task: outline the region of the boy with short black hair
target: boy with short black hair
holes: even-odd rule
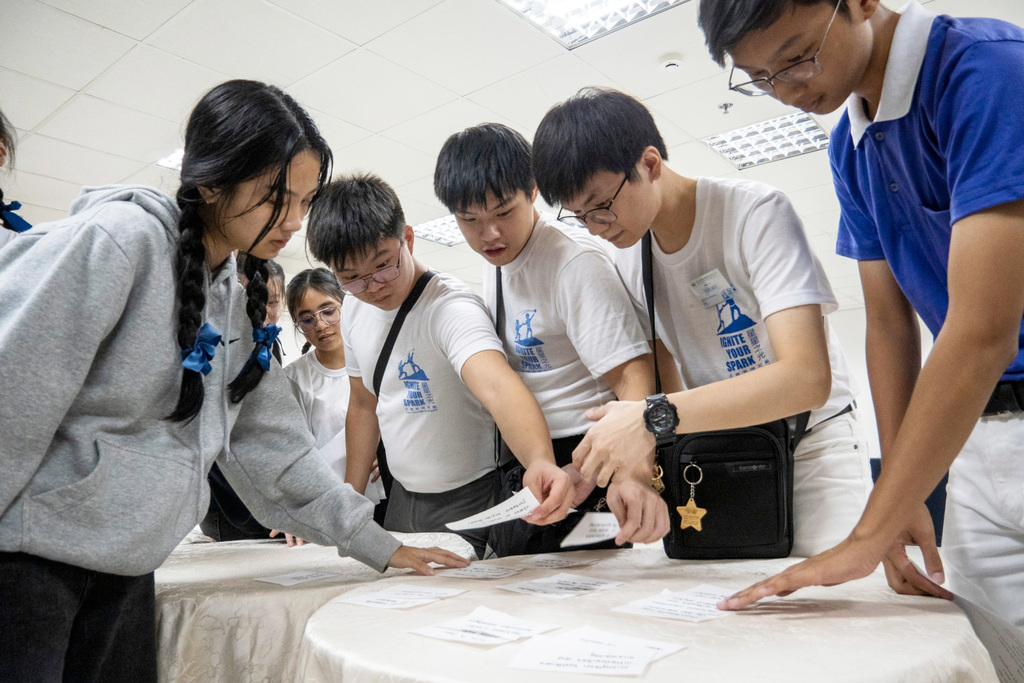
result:
[[[953,590],[1024,627],[1024,486],[1024,244],[1024,118],[1005,98],[1024,83],[1024,29],[995,19],[962,19],[934,15],[911,1],[899,15],[873,0],[786,0],[701,0],[700,18],[713,57],[721,62],[726,54],[751,81],[733,86],[741,92],[761,92],[815,114],[848,107],[832,134],[830,153],[834,182],[842,209],[837,251],[859,261],[867,317],[867,357],[885,465],[856,532],[838,548],[741,593],[727,605],[738,608],[761,597],[814,584],[833,584],[863,576],[884,560],[890,584],[898,591],[952,597],[940,585],[944,578],[924,500],[949,467],[942,551]],[[917,313],[937,338],[922,369]],[[921,544],[929,577],[922,576],[905,557],[904,544]]]
[[[412,256],[414,236],[392,187],[374,175],[358,175],[334,180],[321,193],[310,217],[307,236],[313,256],[331,266],[351,300],[342,308],[342,334],[352,388],[346,424],[347,482],[362,493],[373,466],[379,438],[383,440],[393,481],[384,527],[397,531],[444,531],[444,524],[490,508],[497,500],[499,481],[494,458],[494,417],[513,451],[526,468],[525,482],[542,504],[526,521],[543,525],[564,518],[571,502],[573,487],[567,474],[555,466],[548,430],[536,401],[508,365],[482,301],[461,282],[443,273],[430,278],[401,328],[385,367],[378,395],[374,393],[373,376],[383,345],[400,308],[429,269]],[[488,529],[461,532],[483,557]]]
[[[548,111],[537,130],[533,146],[535,179],[546,201],[561,203],[560,216],[611,242],[617,249],[615,261],[643,324],[648,324],[641,269],[641,237],[651,231],[659,366],[664,373],[675,367],[681,375],[664,380],[666,394],[647,397],[647,406],[675,407],[675,427],[646,420],[644,401],[613,402],[589,414],[596,422],[573,455],[582,472],[615,469],[644,456],[654,446],[655,437],[756,425],[810,411],[809,429],[794,453],[794,555],[807,555],[827,548],[847,536],[863,508],[867,485],[866,458],[852,401],[854,396],[842,352],[822,315],[837,309],[836,300],[787,197],[769,186],[745,180],[682,177],[667,167],[665,145],[649,111],[635,98],[614,90],[586,89]]]
[[[632,306],[607,251],[596,238],[560,223],[534,208],[537,191],[532,172],[530,144],[517,132],[501,124],[482,124],[451,135],[441,149],[434,174],[435,194],[453,214],[470,247],[492,265],[485,270],[484,299],[498,326],[511,365],[539,402],[551,432],[557,465],[572,469],[572,452],[590,425],[585,412],[615,398],[640,401],[654,389],[650,349],[638,320],[621,314]],[[620,471],[608,488],[595,488],[586,499],[573,501],[581,513],[602,506],[603,499],[619,519],[621,530],[616,543],[657,541],[668,532],[668,516],[665,504],[650,486],[651,470],[644,457],[633,472]],[[553,552],[581,515],[573,515],[557,528],[540,529],[517,552]]]

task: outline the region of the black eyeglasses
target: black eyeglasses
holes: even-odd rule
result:
[[[338,323],[340,319],[340,307],[334,306],[321,309],[315,312],[302,315],[296,320],[296,325],[305,335],[315,330],[318,321],[322,322],[325,326],[329,327]]]
[[[627,172],[622,182],[612,197],[608,202],[601,206],[596,207],[578,215],[570,213],[564,216],[561,214],[565,209],[560,209],[557,219],[565,224],[585,229],[588,223],[600,225],[607,225],[613,223],[617,220],[617,215],[611,211],[611,206],[628,180],[629,175]]]
[[[748,96],[759,96],[768,95],[774,92],[774,83],[776,79],[786,83],[800,83],[808,81],[822,74],[823,68],[817,60],[819,54],[824,45],[839,8],[845,0],[838,0],[819,47],[811,57],[795,63],[769,76],[734,85],[732,81],[735,70],[735,65],[731,70],[729,80],[729,89]]]
[[[400,267],[402,249],[400,247],[396,264],[384,267],[370,274],[339,285],[346,294],[359,295],[368,289],[370,279],[380,284],[384,284],[394,280],[400,275]]]

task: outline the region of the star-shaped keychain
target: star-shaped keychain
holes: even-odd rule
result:
[[[676,509],[681,518],[680,523],[680,528],[685,529],[691,527],[698,531],[702,531],[701,519],[706,515],[707,510],[696,506],[695,499],[695,487],[702,481],[703,475],[702,471],[699,466],[694,463],[690,463],[684,468],[683,477],[684,481],[690,485],[690,498],[685,506],[678,506]],[[690,481],[689,471],[692,468],[696,469],[697,473],[696,481]]]

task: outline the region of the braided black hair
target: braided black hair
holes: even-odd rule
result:
[[[202,240],[205,231],[217,228],[204,224],[198,211],[203,201],[199,187],[215,188],[228,200],[239,184],[277,169],[277,176],[263,202],[273,202],[273,210],[267,223],[247,250],[251,251],[278,222],[287,205],[287,168],[297,155],[310,150],[320,158],[317,194],[330,176],[332,156],[329,148],[310,117],[296,101],[279,88],[255,81],[233,80],[216,86],[203,96],[191,114],[186,128],[184,153],[177,202],[181,210],[179,225],[181,231],[176,258],[176,275],[178,306],[177,340],[181,349],[191,349],[201,326],[206,297],[204,267],[206,255]],[[244,268],[248,279],[246,311],[254,330],[262,329],[266,311],[268,274],[265,260],[249,256]],[[185,368],[177,406],[168,419],[188,422],[200,412],[204,398],[203,378],[199,372]],[[253,350],[237,377],[228,385],[231,402],[238,402],[260,382],[263,372],[257,358],[263,344],[254,344]]]

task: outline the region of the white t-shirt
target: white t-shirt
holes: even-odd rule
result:
[[[299,402],[307,421],[308,426],[316,441],[316,447],[341,479],[345,479],[346,459],[345,426],[351,388],[347,368],[330,369],[319,363],[315,350],[311,350],[283,368],[284,373],[290,381],[293,393]],[[376,504],[384,497],[383,484],[379,479],[366,487],[365,496]]]
[[[460,281],[448,274],[438,274],[430,281],[405,320],[384,372],[376,412],[391,472],[406,490],[424,493],[445,492],[476,480],[494,468],[494,423],[487,411],[461,380],[462,365],[471,357],[484,350],[503,351],[482,300]],[[381,350],[398,310],[386,312],[352,297],[342,309],[341,326],[350,376],[361,377],[366,389],[373,394],[373,374]]]
[[[676,253],[665,254],[653,239],[653,271],[657,334],[677,362],[684,388],[695,388],[761,368],[775,360],[764,319],[781,310],[809,304],[820,304],[824,316],[839,307],[820,263],[810,247],[800,221],[786,195],[766,184],[745,180],[699,178],[697,189],[695,225],[688,243]],[[835,414],[851,402],[856,394],[841,347],[826,318],[826,334],[832,373],[832,391],[825,405],[811,414],[809,426]],[[646,330],[649,326],[642,280],[642,242],[617,253],[615,260]]]
[[[631,312],[631,302],[609,255],[597,239],[584,230],[562,225],[553,216],[542,213],[527,244],[513,262],[501,267],[505,316],[504,343],[510,364],[539,402],[554,439],[583,433],[591,426],[584,412],[616,398],[602,374],[651,350],[642,327]],[[484,279],[484,297],[493,319],[496,309],[496,268],[487,264]]]

